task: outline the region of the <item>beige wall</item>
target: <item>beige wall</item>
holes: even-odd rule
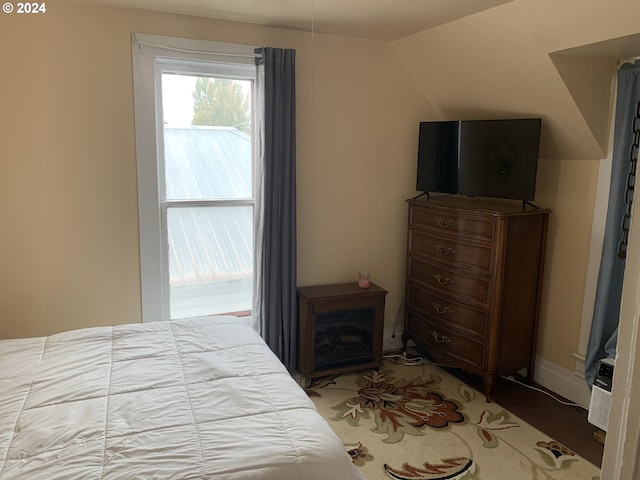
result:
[[[111,8],[57,4],[41,17],[3,17],[0,32],[1,45],[10,45],[3,57],[0,97],[2,108],[0,198],[3,221],[0,254],[0,338],[41,335],[78,327],[140,321],[140,279],[138,245],[135,147],[130,33],[135,32],[250,44],[297,48],[298,126],[299,284],[354,281],[358,269],[371,270],[374,280],[389,290],[389,312],[397,311],[402,293],[405,198],[412,194],[417,122],[430,108],[386,44],[376,42],[318,35],[312,41],[310,34],[166,14]]]
[[[297,48],[298,83],[298,263],[299,285],[354,281],[357,270],[370,270],[374,281],[388,290],[386,326],[394,324],[403,293],[406,216],[405,199],[413,194],[418,121],[462,112],[466,101],[472,102],[477,115],[488,107],[469,98],[483,98],[485,90],[465,91],[465,98],[454,97],[457,84],[445,75],[459,49],[481,38],[512,62],[516,52],[503,52],[501,42],[482,37],[481,21],[496,29],[502,19],[493,9],[485,17],[473,16],[401,46],[335,36],[319,35],[175,15],[114,8],[60,4],[50,7],[45,17],[2,17],[0,40],[5,46],[0,84],[0,131],[1,149],[0,202],[3,222],[0,250],[0,338],[42,335],[73,328],[140,321],[140,279],[138,246],[135,147],[130,35],[134,32],[240,43]],[[536,204],[552,209],[539,350],[543,357],[569,370],[573,369],[571,353],[577,349],[598,160],[541,160]],[[565,88],[559,78],[553,78],[535,97],[549,98],[537,111],[556,103],[569,109],[559,117],[569,125],[584,126],[574,104],[566,98],[557,99],[556,90]],[[408,64],[406,55],[419,54],[420,68]],[[510,31],[525,43],[531,37],[515,28]],[[582,132],[577,136],[591,147],[593,140]],[[517,107],[511,104],[496,111],[508,113]],[[538,18],[536,34],[545,33]],[[543,47],[527,44],[527,52]],[[533,66],[547,65],[538,57]],[[562,127],[559,138],[566,139],[566,130]],[[534,85],[548,79],[536,76]],[[425,48],[425,40],[438,40]],[[444,35],[452,27],[455,36]],[[490,68],[482,75],[490,80]]]
[[[591,235],[599,161],[575,160],[541,160],[539,164],[536,203],[552,210],[550,214],[543,294],[539,332],[538,355],[570,371],[574,371],[575,361],[572,353],[577,352],[582,318],[582,311]]]
[[[355,281],[359,270],[371,271],[373,281],[389,291],[387,298],[387,325],[391,322],[402,300],[403,290],[407,214],[404,200],[415,193],[415,165],[418,123],[422,116],[431,114],[430,108],[388,47],[369,42],[326,36],[316,39],[313,55],[314,65],[313,102],[310,118],[312,135],[309,143],[301,145],[298,172],[298,195],[299,285],[305,285]]]

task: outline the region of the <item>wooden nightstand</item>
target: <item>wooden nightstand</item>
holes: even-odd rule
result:
[[[382,366],[382,352],[385,298],[387,291],[372,283],[368,289],[361,288],[355,283],[306,287],[298,288],[299,312],[299,354],[298,369],[301,374],[308,378],[327,376],[354,370],[374,368]]]

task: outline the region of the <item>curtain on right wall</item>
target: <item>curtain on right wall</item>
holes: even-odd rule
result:
[[[640,105],[640,60],[633,63],[624,63],[618,71],[612,167],[608,207],[593,317],[585,364],[586,379],[590,389],[597,373],[598,361],[604,358],[615,358],[625,264],[626,240],[630,223],[630,208],[633,198],[633,188],[635,184],[635,161],[638,157],[638,142],[640,123],[638,116]]]

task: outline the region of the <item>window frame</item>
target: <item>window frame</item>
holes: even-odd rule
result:
[[[252,145],[253,178],[251,199],[209,200],[174,200],[168,201],[164,199],[165,186],[164,171],[164,148],[162,107],[162,73],[177,73],[235,78],[253,81],[253,94],[254,104],[256,99],[255,46],[241,45],[149,35],[133,34],[132,40],[136,150],[138,198],[142,322],[170,320],[170,296],[168,250],[166,219],[167,208],[174,206],[192,206],[246,204],[255,205],[256,185],[255,158],[255,135]],[[254,118],[251,124],[255,125],[255,107],[252,111]]]

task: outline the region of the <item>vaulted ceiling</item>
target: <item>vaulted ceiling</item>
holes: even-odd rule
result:
[[[492,117],[539,116],[543,118],[541,158],[598,159],[607,155],[609,141],[613,82],[618,61],[640,56],[640,2],[633,0],[588,1],[580,0],[400,0],[70,0],[82,3],[102,3],[229,20],[317,33],[361,38],[388,43],[442,119]]]
[[[267,26],[362,38],[390,42],[491,8],[513,0],[318,0],[77,0],[84,3],[103,3],[176,13],[193,15],[259,24]]]

